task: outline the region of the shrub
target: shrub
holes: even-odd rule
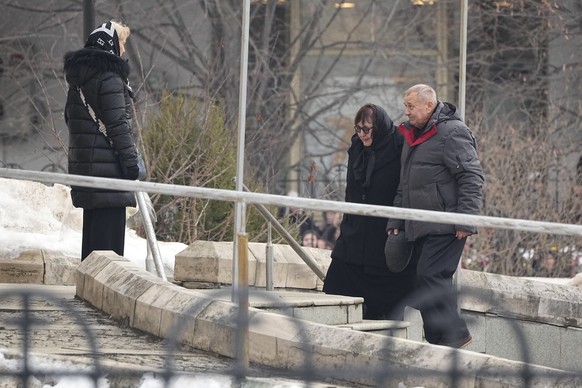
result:
[[[148,119],[148,123],[143,132],[143,151],[148,167],[150,181],[164,183],[222,189],[234,189],[234,179],[236,175],[236,129],[225,127],[224,112],[219,104],[201,101],[182,94],[164,94],[158,112]],[[157,215],[156,234],[160,239],[167,241],[176,241],[189,244],[198,239],[213,241],[232,241],[234,230],[234,203],[225,201],[162,195],[153,195],[152,199]],[[249,238],[260,239],[266,232],[266,223],[252,206],[247,206],[246,222]],[[257,187],[254,183],[244,182],[248,187]]]

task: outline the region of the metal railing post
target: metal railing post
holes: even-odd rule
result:
[[[325,274],[315,260],[308,255],[301,246],[277,220],[263,204],[255,203],[257,209],[266,220],[270,222],[276,230],[281,236],[310,268],[322,281],[325,280]],[[244,190],[248,192],[249,190],[244,184],[243,186]]]
[[[147,244],[153,257],[154,264],[158,275],[162,280],[167,280],[161,257],[161,255],[155,234],[155,232],[147,203],[146,197],[147,193],[138,190],[135,194],[142,218],[146,235]],[[146,259],[146,269],[148,264]]]
[[[238,291],[237,289],[239,312],[239,333],[236,352],[238,364],[241,370],[246,370],[249,366],[249,334],[248,330],[249,314],[249,293],[248,270],[248,235],[245,233],[240,233],[237,235],[238,247]]]
[[[274,258],[272,240],[272,223],[268,221],[268,237],[266,247],[266,291],[274,291],[273,270],[273,265]]]

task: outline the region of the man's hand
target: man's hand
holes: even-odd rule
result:
[[[387,234],[389,237],[392,233],[393,234],[396,236],[398,235],[399,231],[398,229],[387,229]]]
[[[467,237],[471,235],[471,233],[466,231],[465,231],[460,230],[456,232],[456,238],[458,239],[462,239]]]

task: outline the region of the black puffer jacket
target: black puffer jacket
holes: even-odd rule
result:
[[[131,114],[131,91],[127,83],[129,68],[127,62],[118,56],[98,49],[89,48],[67,53],[64,58],[64,69],[69,88],[65,110],[65,118],[69,131],[68,171],[70,174],[110,178],[137,179],[137,151],[132,133]],[[135,206],[135,198],[132,192],[117,191],[80,187],[72,187],[71,195],[74,206],[86,209]],[[112,147],[101,132],[83,103],[77,88],[81,88],[87,101],[106,128],[108,137],[112,140]]]
[[[400,166],[400,158],[403,141],[402,135],[396,131],[392,121],[387,114],[381,107],[370,104],[376,112],[376,122],[374,123],[373,142],[371,147],[364,147],[362,142],[355,133],[352,138],[352,144],[348,151],[348,165],[345,202],[391,206],[399,184]],[[385,229],[387,219],[383,218],[348,214],[344,214],[340,228],[340,234],[331,255],[332,259],[338,259],[352,264],[373,267],[380,271],[387,271],[384,253],[384,248],[387,236]]]
[[[477,153],[476,139],[457,113],[455,105],[439,102],[431,118],[416,136],[414,131],[419,131],[407,122],[400,125],[397,129],[404,135],[405,141],[402,153],[402,173],[398,193],[394,201],[394,206],[408,208],[475,215],[479,214],[481,208],[485,178]],[[409,220],[390,219],[387,225],[389,229],[405,229],[407,240],[414,241],[428,235],[454,234],[459,230],[477,233],[475,226],[469,225],[457,225]]]

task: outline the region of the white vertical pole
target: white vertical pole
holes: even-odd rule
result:
[[[299,65],[292,76],[291,85],[291,89],[289,94],[288,111],[288,117],[290,124],[290,128],[294,133],[298,133],[289,151],[288,166],[294,166],[288,172],[286,188],[287,192],[294,191],[298,193],[302,193],[301,180],[301,153],[303,137],[298,125],[294,117],[297,110],[297,97],[301,92],[301,68]],[[290,34],[289,41],[294,43],[290,48],[290,63],[296,61],[301,45],[298,38],[301,31],[301,0],[290,0],[288,8],[290,12]]]
[[[244,168],[246,108],[248,62],[249,29],[250,15],[250,0],[243,0],[243,13],[241,39],[240,76],[239,97],[238,137],[236,180],[235,185],[236,191],[243,192]],[[232,302],[236,302],[236,296],[238,292],[238,275],[239,271],[238,264],[238,240],[239,235],[245,234],[245,205],[243,201],[237,201],[235,208],[235,221],[233,241],[233,255]]]
[[[459,48],[460,46],[459,57],[459,91],[458,110],[461,117],[465,122],[465,102],[466,80],[466,67],[467,45],[467,30],[468,8],[468,0],[461,0],[460,13],[460,41]],[[462,261],[460,259],[457,270],[453,278],[453,285],[458,292],[461,288],[460,281]]]
[[[460,25],[460,31],[459,74],[459,94],[458,109],[462,119],[465,120],[465,102],[466,80],[466,67],[467,45],[467,30],[468,8],[468,0],[461,0]]]
[[[266,291],[274,291],[273,271],[274,263],[273,265],[274,258],[274,254],[273,252],[274,248],[272,244],[272,223],[268,221],[268,235],[266,249]]]

